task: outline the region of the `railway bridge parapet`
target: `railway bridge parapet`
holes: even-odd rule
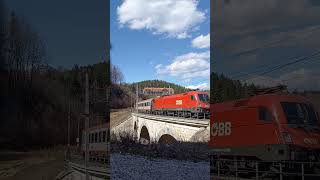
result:
[[[132,113],[132,121],[131,121],[133,129],[133,133],[135,137],[141,141],[163,143],[171,143],[175,141],[195,142],[199,142],[204,141],[204,142],[209,141],[209,119],[195,119],[178,117],[164,116],[146,114],[136,113]]]

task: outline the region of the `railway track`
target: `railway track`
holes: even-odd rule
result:
[[[199,119],[189,118],[177,117],[169,116],[155,115],[139,113],[132,113],[132,115],[139,117],[143,117],[152,120],[159,121],[172,123],[179,124],[187,125],[197,127],[204,127],[204,128],[208,126],[209,124],[209,119]]]
[[[92,161],[89,161],[86,168],[84,164],[84,161],[81,156],[77,155],[72,155],[70,159],[70,160],[65,159],[65,170],[59,174],[56,178],[56,180],[66,180],[71,174],[75,173],[79,176],[82,177],[86,177],[86,172],[89,177],[89,179],[110,179],[111,174],[111,170],[110,163],[104,163]]]

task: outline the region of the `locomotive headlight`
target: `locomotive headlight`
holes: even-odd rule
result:
[[[292,143],[292,138],[290,134],[288,133],[282,133],[283,138],[286,143]]]

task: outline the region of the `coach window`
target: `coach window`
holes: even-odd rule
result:
[[[107,141],[110,142],[110,130],[108,128],[107,135]]]
[[[98,136],[96,132],[95,134],[95,138],[94,142],[97,143],[97,140]]]
[[[97,141],[102,142],[102,132],[100,130],[99,135],[99,140]]]
[[[106,131],[103,131],[102,142],[105,142],[106,140]]]
[[[270,121],[268,122],[272,121],[273,118],[271,112],[265,107],[259,107],[259,119],[265,121]]]
[[[91,133],[91,143],[94,143],[94,135],[95,134]]]
[[[95,133],[97,134],[97,138],[96,142],[99,143],[99,132]]]

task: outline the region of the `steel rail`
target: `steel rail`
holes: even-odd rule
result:
[[[145,118],[151,120],[165,122],[172,123],[176,124],[185,125],[196,127],[204,127],[204,128],[208,127],[209,123],[209,119],[203,119],[205,120],[199,119],[188,119],[184,118],[172,117],[156,115],[149,115],[137,113],[132,113],[133,117],[134,116]]]
[[[109,179],[111,174],[111,170],[110,167],[106,167],[90,166],[86,168],[85,166],[77,163],[66,160],[66,163],[67,171],[64,172],[59,174],[56,178],[56,180],[61,180],[63,179],[70,174],[74,172],[79,172],[85,175],[86,171],[87,171],[90,176],[106,179]]]

